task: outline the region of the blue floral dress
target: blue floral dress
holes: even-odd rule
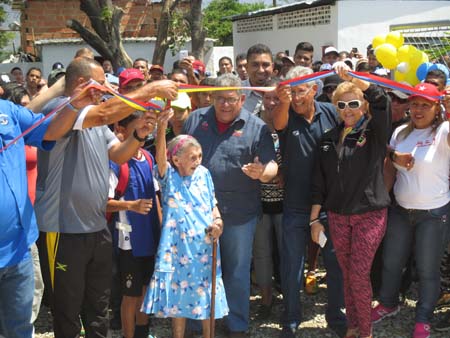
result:
[[[159,179],[161,185],[163,212],[163,224],[161,237],[156,257],[155,270],[146,293],[142,308],[143,312],[160,317],[182,317],[202,320],[210,318],[212,255],[212,242],[210,237],[205,233],[205,229],[213,222],[212,210],[216,203],[212,179],[208,170],[202,166],[197,167],[192,176],[181,177],[173,167],[169,165],[165,177]],[[215,306],[215,318],[221,318],[229,313],[221,274],[220,259],[218,248]]]

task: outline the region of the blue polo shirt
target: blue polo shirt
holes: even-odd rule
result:
[[[284,210],[309,213],[311,208],[311,193],[313,172],[317,151],[317,147],[324,133],[338,125],[338,119],[336,109],[332,104],[315,101],[315,114],[312,123],[310,123],[300,115],[290,108],[288,123],[285,129],[279,132],[281,143],[285,185]]]
[[[0,268],[16,265],[28,257],[29,246],[37,240],[38,234],[37,226],[32,205],[28,195],[25,155],[25,144],[35,146],[45,150],[50,150],[54,143],[42,141],[51,118],[41,124],[0,154],[0,189],[1,193],[0,204]],[[25,108],[4,100],[0,100],[0,140],[2,148],[36,122],[45,117],[41,114],[36,114]]]
[[[260,181],[252,179],[243,173],[241,168],[245,164],[253,162],[256,155],[263,164],[276,159],[272,136],[270,131],[264,122],[259,118],[250,114],[246,109],[242,108],[239,116],[233,121],[228,130],[221,134],[218,132],[214,107],[212,106],[193,111],[183,126],[183,133],[189,134],[195,137],[202,146],[203,156],[203,165],[210,170],[213,180],[219,209],[227,225],[240,225],[246,223],[261,212],[260,191]]]

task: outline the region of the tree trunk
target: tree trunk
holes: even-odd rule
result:
[[[82,39],[98,52],[104,58],[110,60],[115,70],[120,67],[124,67],[128,68],[132,66],[132,61],[123,47],[120,29],[120,23],[124,13],[122,9],[113,5],[111,0],[80,0],[80,10],[84,12],[88,17],[94,32],[86,28],[76,20],[68,20],[66,25],[78,33]]]
[[[194,56],[198,59],[203,60],[205,51],[204,48],[206,33],[203,27],[202,22],[203,16],[201,8],[202,4],[202,0],[191,0],[191,11],[188,20],[189,24],[190,22],[191,36],[192,52]]]
[[[155,48],[152,60],[152,64],[164,65],[165,57],[167,51],[172,41],[168,34],[171,17],[171,13],[179,3],[179,0],[164,0],[162,4],[162,8],[161,15],[159,23],[157,35],[157,39],[155,44]]]

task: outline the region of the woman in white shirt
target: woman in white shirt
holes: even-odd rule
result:
[[[387,317],[395,315],[399,310],[399,290],[403,268],[414,247],[419,279],[419,298],[416,307],[414,338],[425,338],[430,336],[430,323],[434,308],[440,294],[440,262],[449,229],[448,219],[450,195],[449,188],[450,150],[449,121],[444,121],[439,98],[443,94],[432,84],[423,83],[414,87],[422,93],[410,95],[410,122],[397,128],[392,137],[390,145],[396,152],[412,154],[413,160],[407,168],[394,164],[397,170],[394,191],[396,205],[390,209],[387,229],[384,241],[382,285],[380,290],[379,305],[372,310],[372,322],[378,322]]]

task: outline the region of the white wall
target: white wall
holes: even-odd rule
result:
[[[88,44],[82,43],[49,44],[40,42],[42,53],[43,71],[46,77],[51,70],[52,65],[56,62],[62,62],[66,67],[73,58],[77,50],[84,47],[90,48]],[[155,41],[149,39],[148,41],[140,42],[124,42],[124,47],[132,60],[139,58],[145,58],[151,62],[154,50]],[[179,59],[178,53],[173,57],[170,50],[166,54],[165,62],[163,66],[166,74],[167,73],[172,70],[173,63]],[[189,41],[182,49],[190,50],[192,48]],[[208,39],[205,43],[207,47],[212,47],[213,42]],[[213,51],[209,50],[205,57],[205,61],[207,61],[209,56],[210,58]],[[212,72],[214,70],[207,67],[207,70]],[[96,52],[95,55],[99,55]]]
[[[277,15],[274,16],[273,27],[272,31],[237,33],[237,21],[233,21],[233,37],[235,54],[246,52],[249,47],[257,43],[262,43],[268,45],[274,54],[279,51],[289,50],[291,56],[293,55],[297,44],[302,41],[308,41],[314,45],[314,60],[320,60],[322,56],[322,46],[333,45],[339,50],[346,50],[350,51],[352,47],[357,47],[361,52],[365,53],[367,45],[371,43],[373,37],[379,34],[385,34],[389,32],[389,25],[395,24],[412,23],[442,20],[448,20],[450,16],[450,1],[403,1],[393,0],[389,1],[371,0],[338,0],[331,8],[331,17],[330,24],[277,30]]]
[[[335,13],[338,11],[333,5],[331,9],[332,14],[330,24],[297,28],[278,29],[277,19],[277,15],[274,16],[273,25],[273,31],[268,31],[241,33],[237,33],[237,21],[233,22],[233,39],[235,56],[240,53],[246,53],[249,47],[255,44],[260,43],[267,45],[275,55],[278,51],[284,51],[288,50],[290,57],[294,55],[296,45],[300,42],[306,41],[312,43],[314,47],[314,60],[320,60],[322,56],[322,46],[334,45],[337,40],[337,22]]]
[[[450,1],[385,1],[375,0],[369,1],[345,0],[336,2],[337,6],[338,24],[338,35],[337,46],[338,50],[346,50],[350,51],[352,47],[356,47],[365,54],[367,45],[371,43],[373,38],[377,35],[384,35],[388,33],[390,25],[446,20],[450,19]]]
[[[19,67],[22,69],[24,76],[28,70],[32,67],[36,67],[37,68],[42,69],[43,65],[41,62],[32,62],[28,63],[1,63],[0,66],[0,73],[7,73],[9,74],[13,67]]]

